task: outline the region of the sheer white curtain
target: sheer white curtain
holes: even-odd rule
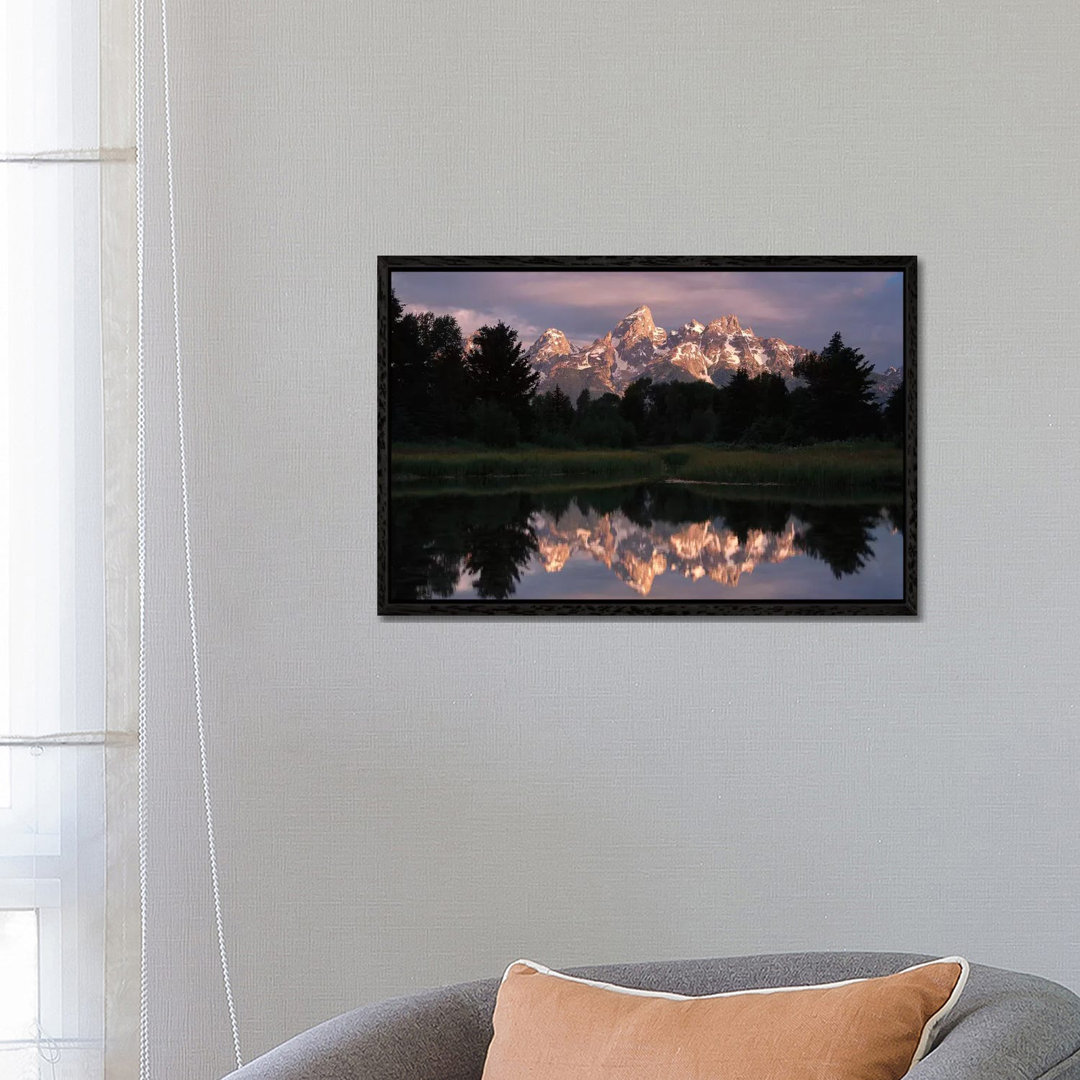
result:
[[[107,982],[121,983],[132,965],[123,932],[106,948],[106,904],[111,888],[121,911],[130,907],[129,856],[106,842],[106,763],[122,789],[131,753],[121,729],[128,728],[122,685],[106,694],[106,649],[128,651],[125,609],[107,617],[106,591],[121,595],[130,574],[123,543],[106,542],[106,486],[117,486],[133,435],[113,436],[112,461],[107,458],[103,421],[107,406],[122,411],[127,326],[124,257],[125,143],[103,147],[105,132],[122,135],[123,103],[105,99],[123,81],[101,69],[101,52],[123,25],[104,0],[6,0],[0,20],[4,60],[0,179],[0,336],[4,359],[0,388],[0,744],[0,1078],[96,1078],[105,1075]],[[123,831],[131,802],[114,796],[111,825]],[[106,718],[106,696],[122,704]],[[102,306],[103,287],[113,289],[109,305]],[[102,379],[112,364],[111,384]]]

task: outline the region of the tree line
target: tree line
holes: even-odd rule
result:
[[[873,397],[873,366],[837,332],[820,352],[808,354],[793,367],[800,384],[790,388],[782,376],[766,373],[753,377],[740,368],[723,388],[704,382],[655,382],[646,376],[631,383],[622,396],[583,390],[573,402],[559,386],[538,394],[539,374],[529,365],[515,330],[501,322],[479,328],[467,345],[453,316],[405,312],[393,291],[390,298],[389,395],[391,440],[405,442],[468,440],[494,446],[512,446],[524,441],[556,448],[611,447],[707,442],[753,445],[799,445],[819,441],[879,438],[902,442],[905,410],[903,382],[880,409]]]

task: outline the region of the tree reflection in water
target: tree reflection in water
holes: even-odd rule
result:
[[[837,580],[863,571],[874,558],[874,530],[882,524],[902,533],[903,504],[883,502],[824,504],[777,496],[763,499],[732,498],[705,485],[667,483],[538,492],[444,492],[398,495],[391,499],[389,565],[391,600],[405,602],[454,597],[468,584],[477,598],[500,601],[513,597],[529,564],[535,560],[549,573],[559,573],[574,551],[586,551],[642,595],[648,595],[654,576],[669,569],[694,579],[707,575],[725,585],[737,586],[741,565],[748,572],[758,562],[780,562],[797,555],[824,562]]]
[[[513,595],[526,565],[537,550],[537,537],[530,521],[537,507],[530,495],[518,492],[493,495],[455,495],[393,499],[391,504],[390,543],[391,596],[396,602],[452,597],[464,572],[472,576],[478,595],[485,599],[503,600]]]
[[[882,517],[878,511],[869,511],[863,506],[837,506],[802,506],[794,509],[792,513],[803,523],[796,533],[798,546],[803,553],[823,561],[828,565],[837,579],[862,571],[873,557],[872,530]]]

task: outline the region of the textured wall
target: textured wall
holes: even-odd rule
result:
[[[952,953],[1080,984],[1077,654],[1080,573],[1070,535],[1078,509],[1076,422],[1080,393],[1076,345],[1079,8],[1072,2],[831,2],[408,2],[192,0],[172,12],[174,96],[193,531],[222,883],[242,1036],[250,1055],[341,1009],[422,986],[495,973],[521,954],[553,964],[810,948],[872,948]],[[379,622],[374,616],[374,272],[377,253],[811,254],[914,253],[920,256],[920,617],[919,621]],[[212,934],[187,667],[168,374],[152,385],[152,703],[155,708],[155,1043],[160,1075],[212,1077],[230,1063]],[[161,363],[168,364],[169,329],[159,280],[150,307]],[[151,252],[164,256],[159,213]]]

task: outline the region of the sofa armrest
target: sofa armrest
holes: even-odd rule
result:
[[[491,1018],[496,982],[488,980],[428,991],[418,995],[390,1000],[351,1011],[302,1033],[229,1075],[225,1080],[480,1080],[492,1033]]]
[[[1032,976],[973,964],[969,981],[926,1058],[908,1073],[908,1080],[1080,1080],[1080,1002],[1073,993],[1058,984]]]

